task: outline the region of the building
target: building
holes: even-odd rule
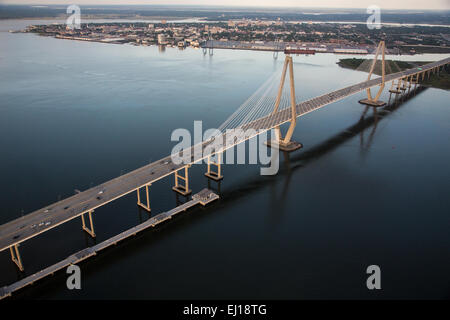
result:
[[[360,49],[342,48],[334,48],[334,53],[343,54],[368,54],[368,51],[365,49]]]
[[[157,38],[158,42],[158,44],[164,45],[169,43],[168,42],[166,36],[163,34],[158,34]]]

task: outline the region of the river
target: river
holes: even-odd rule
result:
[[[450,186],[450,116],[448,91],[428,87],[365,130],[356,130],[349,139],[347,129],[358,122],[364,110],[358,102],[365,93],[349,97],[298,119],[293,139],[304,144],[304,148],[287,156],[281,155],[280,172],[274,176],[260,176],[258,165],[225,165],[220,200],[204,208],[193,209],[165,224],[123,243],[82,264],[82,290],[67,290],[63,271],[20,292],[16,298],[63,299],[117,299],[121,298],[178,299],[251,298],[255,299],[450,298],[450,200],[448,193]],[[0,169],[0,223],[4,223],[64,198],[168,155],[175,143],[170,141],[171,132],[178,127],[192,130],[194,120],[203,120],[203,129],[216,128],[244,102],[283,62],[282,54],[275,60],[270,52],[215,50],[213,55],[203,55],[202,50],[169,48],[162,52],[155,46],[144,47],[63,40],[29,34],[6,32],[39,21],[9,20],[0,22]],[[366,79],[366,73],[340,68],[336,63],[343,55],[317,54],[312,56],[293,56],[297,96],[307,99]],[[24,243],[20,248],[27,276],[94,243],[82,232],[80,219],[76,219]],[[98,243],[147,219],[149,215],[137,208],[134,193],[95,211],[94,218]],[[152,216],[176,206],[178,201],[171,189],[173,178],[169,177],[150,186]],[[7,250],[0,253],[0,287],[20,278]],[[366,267],[379,264],[382,274],[382,291],[369,291],[366,286]],[[204,166],[195,165],[190,172],[190,184],[195,193],[208,185]],[[434,54],[400,57],[405,60],[434,61],[446,56]]]

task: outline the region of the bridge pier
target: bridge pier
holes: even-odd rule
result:
[[[392,81],[392,83],[391,87],[389,91],[392,95],[392,93],[396,94],[396,95],[401,93],[400,88],[400,86],[401,82],[399,78],[397,81],[397,85],[395,85],[395,80]]]
[[[416,74],[414,74],[413,79],[414,90],[415,88],[416,90],[417,84],[418,86],[420,74],[418,73]]]
[[[19,251],[18,249],[19,245],[20,244],[15,244],[15,245],[10,247],[11,258],[13,262],[14,262],[21,272],[25,271],[24,270],[24,269]]]
[[[281,128],[277,127],[274,129],[275,133],[275,139],[266,141],[265,144],[269,147],[278,149],[285,152],[291,152],[299,149],[303,147],[301,143],[294,141],[289,140],[291,139],[292,133],[289,136],[289,130],[284,139],[282,138],[280,129]],[[292,132],[295,127],[295,123],[293,126]],[[287,141],[285,140],[288,139]]]
[[[382,107],[386,105],[386,102],[382,101],[367,99],[362,99],[358,101],[361,105],[362,104],[373,107],[377,108],[378,107]]]
[[[212,155],[210,155],[207,159],[207,171],[205,174],[205,176],[216,181],[219,181],[223,179],[223,175],[221,173],[221,153],[217,153],[217,162],[212,161]],[[216,167],[218,171],[213,171],[211,168],[212,166]]]
[[[394,97],[394,101],[396,100],[398,95],[401,94],[400,87],[400,80],[397,80],[397,85],[395,84],[395,80],[393,80],[389,92],[389,98],[388,103],[389,105],[393,94],[395,95]]]
[[[175,186],[171,189],[174,191],[184,196],[190,195],[191,191],[189,188],[189,184],[188,167],[190,166],[186,166],[185,168],[184,166],[184,176],[180,175],[178,172],[182,170],[182,169],[175,171],[174,175],[175,177]],[[179,180],[179,179],[183,180],[184,184]]]
[[[400,90],[405,91],[407,90],[406,79],[406,77],[402,77],[401,80],[401,85]]]
[[[88,212],[90,228],[86,226],[85,217],[84,218],[85,213],[81,214],[82,224],[82,229],[87,233],[93,238],[97,237],[94,231],[94,227],[93,223],[92,214],[93,210],[92,210]]]
[[[145,184],[146,194],[146,199],[147,203],[146,205],[141,202],[140,195],[140,188],[137,189],[137,205],[144,209],[145,210],[149,212],[151,212],[149,197],[149,192],[148,187],[152,185],[151,184],[147,184],[146,186]]]

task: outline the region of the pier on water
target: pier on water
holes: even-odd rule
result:
[[[176,215],[185,211],[199,204],[205,206],[209,203],[219,199],[219,196],[209,189],[205,189],[192,196],[191,200],[166,212],[160,213],[155,216],[150,218],[144,222],[104,241],[91,247],[86,248],[75,253],[63,260],[42,270],[16,282],[11,285],[0,288],[0,299],[10,296],[14,292],[34,283],[35,282],[68,267],[69,265],[79,263],[97,254],[98,252],[115,245],[119,242],[131,237],[145,230],[156,226],[166,221],[171,219]]]

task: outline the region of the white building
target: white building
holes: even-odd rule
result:
[[[163,34],[158,34],[157,38],[158,42],[158,44],[164,45],[168,43],[166,36]]]
[[[368,51],[365,49],[360,49],[342,48],[335,48],[334,51],[334,53],[345,54],[368,54]]]

